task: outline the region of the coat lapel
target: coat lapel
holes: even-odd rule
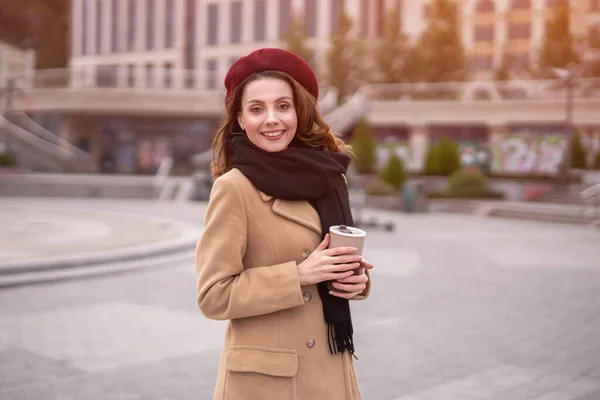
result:
[[[320,221],[316,211],[308,201],[289,201],[278,199],[274,199],[272,206],[272,211],[278,215],[304,226],[314,231],[320,235],[321,231]],[[259,191],[262,200],[266,202],[273,200],[273,197]]]

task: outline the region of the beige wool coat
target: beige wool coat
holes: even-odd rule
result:
[[[308,202],[275,199],[257,190],[239,170],[233,169],[215,180],[205,219],[205,229],[196,248],[196,262],[199,308],[206,317],[219,320],[229,320],[213,400],[359,400],[360,395],[353,366],[352,356],[347,353],[335,355],[330,354],[327,339],[327,326],[324,320],[322,305],[316,285],[300,286],[297,267],[320,243],[321,231],[318,214]],[[366,290],[354,299],[366,299],[370,290],[370,281]]]

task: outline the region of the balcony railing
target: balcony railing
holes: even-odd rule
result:
[[[56,69],[36,70],[21,74],[15,77],[15,85],[22,89],[118,89],[175,91],[192,90],[210,91],[224,95],[225,91],[222,85],[227,71],[215,71],[161,68],[152,69],[140,68],[131,69],[122,67],[97,66],[95,67],[81,67],[65,69]],[[327,94],[327,87],[321,87],[320,91],[323,95]]]
[[[369,100],[382,101],[438,101],[442,100],[455,101],[489,101],[512,100],[539,100],[564,99],[566,95],[566,86],[562,80],[516,80],[503,82],[485,81],[451,82],[447,83],[417,83],[395,84],[376,84],[367,86]],[[583,99],[600,99],[600,78],[585,78],[575,80],[573,91],[573,97]]]
[[[51,69],[30,71],[15,77],[17,86],[24,89],[64,89],[68,88],[85,89],[126,89],[149,90],[198,90],[223,91],[222,86],[224,73],[217,71],[189,70],[177,69],[148,69],[140,68],[132,69],[117,67],[106,67],[82,67],[66,69]]]
[[[23,90],[64,89],[132,90],[185,91],[209,91],[223,99],[224,95],[223,82],[226,71],[187,70],[181,69],[151,69],[97,66],[64,69],[37,70],[15,76],[15,86]],[[488,81],[480,81],[433,83],[375,84],[363,86],[361,91],[367,101],[466,101],[541,100],[564,99],[566,95],[566,86],[562,80],[515,80],[502,82]],[[573,90],[573,99],[600,99],[600,78],[583,78],[575,80]],[[328,92],[325,86],[319,91],[324,95]],[[328,100],[323,98],[324,104]]]

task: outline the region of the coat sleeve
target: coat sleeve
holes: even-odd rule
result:
[[[263,266],[245,269],[243,263],[247,242],[247,216],[242,195],[234,182],[219,177],[214,183],[205,218],[205,228],[196,246],[197,300],[200,309],[207,318],[222,320],[241,318],[266,314],[302,305],[303,300],[296,262],[290,261],[275,265]]]

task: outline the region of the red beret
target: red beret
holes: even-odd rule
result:
[[[249,76],[253,73],[268,70],[275,70],[283,72],[289,75],[301,85],[317,99],[318,97],[318,83],[316,77],[309,64],[301,58],[295,54],[286,50],[278,48],[263,48],[254,51],[247,55],[238,59],[230,68],[225,78],[224,83],[227,91],[225,101],[227,103],[235,88]]]

